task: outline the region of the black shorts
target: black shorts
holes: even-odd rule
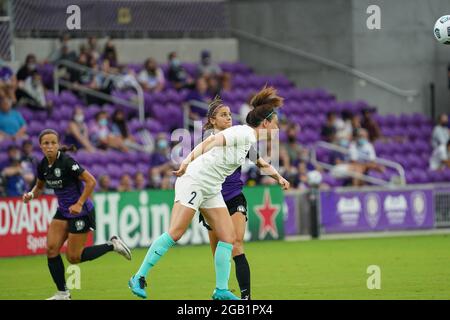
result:
[[[245,196],[241,193],[235,197],[225,202],[227,206],[227,208],[231,216],[237,212],[241,212],[245,217],[247,222],[248,221],[247,212],[247,202]],[[199,213],[199,222],[203,224],[203,226],[209,230],[213,229],[206,223],[205,219],[201,213]]]
[[[80,217],[68,218],[63,215],[58,209],[53,219],[64,220],[68,222],[69,233],[73,233],[77,234],[86,233],[92,230],[96,230],[95,215],[95,208],[86,215]]]

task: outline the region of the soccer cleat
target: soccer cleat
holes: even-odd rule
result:
[[[212,298],[214,300],[242,300],[235,296],[230,290],[220,289],[216,288],[213,293]]]
[[[53,296],[45,300],[71,300],[71,296],[69,291],[57,291]]]
[[[132,276],[128,283],[129,288],[131,289],[132,293],[141,298],[146,299],[147,297],[146,290],[145,292],[145,287],[147,287],[146,279],[142,276],[138,278],[140,279],[136,279],[136,275]]]
[[[117,236],[112,236],[110,240],[110,242],[113,246],[114,247],[114,251],[125,257],[127,260],[131,260],[131,252],[130,250],[124,242]]]

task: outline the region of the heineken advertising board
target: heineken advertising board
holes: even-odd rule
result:
[[[171,210],[173,205],[174,190],[147,190],[145,191],[96,193],[94,197],[96,212],[97,229],[95,233],[95,243],[105,243],[112,235],[117,234],[131,247],[148,247],[152,241],[168,230],[170,221]],[[283,219],[284,213],[283,205],[284,199],[282,191],[278,186],[259,187],[245,188],[244,192],[248,203],[248,220],[245,241],[284,239]],[[182,245],[189,244],[203,244],[209,242],[207,231],[198,221],[198,214],[197,212],[190,227],[178,243]]]

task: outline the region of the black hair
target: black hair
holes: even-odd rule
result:
[[[39,142],[41,145],[42,139],[45,135],[52,134],[56,136],[58,141],[59,141],[59,135],[55,130],[51,129],[44,129],[39,135]],[[64,145],[60,146],[59,151],[65,152],[69,151],[76,152],[77,150],[77,149],[73,144],[69,146]]]

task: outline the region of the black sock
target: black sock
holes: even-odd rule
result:
[[[112,244],[103,244],[101,245],[97,245],[89,247],[84,248],[84,249],[81,255],[81,261],[79,262],[83,262],[93,260],[101,256],[110,251],[113,251],[114,248]]]
[[[250,299],[250,268],[247,260],[244,253],[240,255],[236,256],[233,258],[235,262],[236,269],[236,273],[237,281],[238,281],[241,292],[241,297],[242,299],[247,298],[245,299]]]
[[[65,291],[67,290],[65,280],[65,271],[64,264],[60,255],[57,256],[52,258],[48,258],[48,267],[54,282],[56,285],[58,290],[61,291]]]

